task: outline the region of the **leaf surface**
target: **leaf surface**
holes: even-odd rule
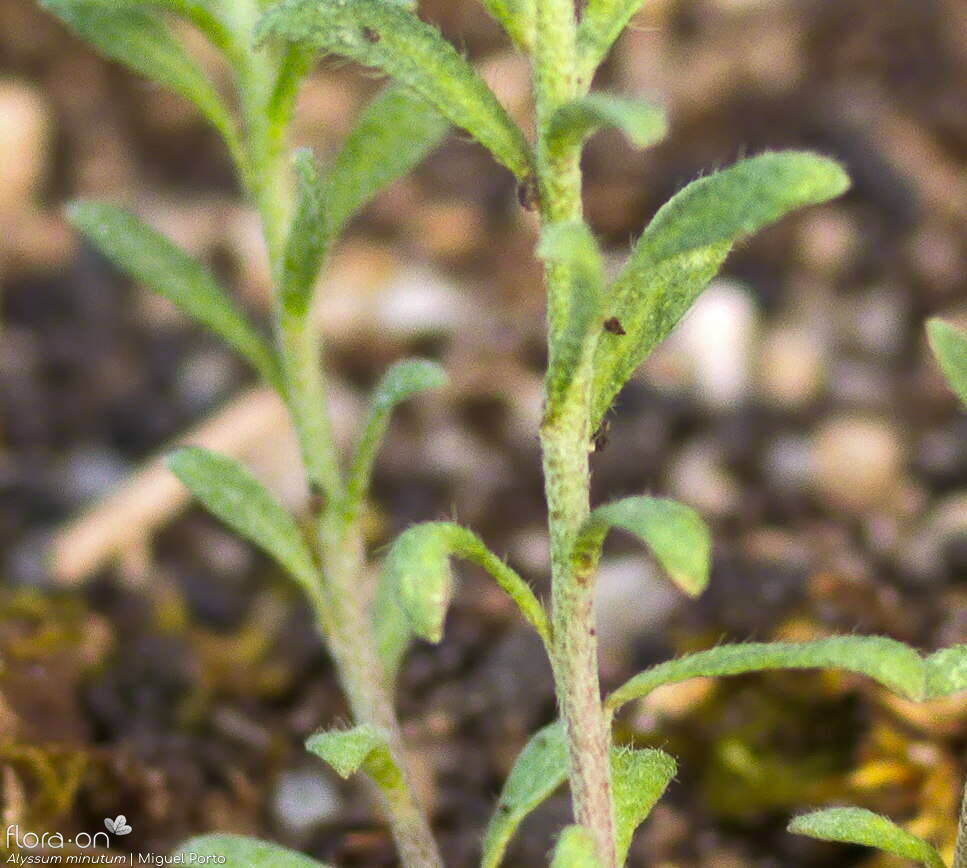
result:
[[[376,727],[370,724],[363,724],[348,730],[336,730],[318,733],[309,738],[306,744],[307,750],[325,760],[344,780],[361,769],[385,792],[398,792],[405,786],[402,774],[392,757],[385,735]]]
[[[834,808],[814,812],[794,818],[787,829],[791,832],[821,840],[862,845],[917,862],[928,868],[946,868],[945,864],[934,847],[922,839],[906,831],[888,819],[865,809],[855,808]]]
[[[614,127],[620,130],[635,147],[641,149],[659,142],[667,133],[667,121],[664,111],[659,107],[636,100],[631,100],[604,93],[594,92],[584,97],[560,106],[551,117],[548,133],[548,149],[561,151],[581,143],[601,128]]]
[[[942,320],[935,318],[928,321],[927,328],[930,345],[948,382],[965,406],[967,406],[967,333]]]
[[[181,857],[185,864],[219,864],[211,860],[226,860],[220,864],[251,868],[332,868],[302,854],[269,842],[232,834],[210,834],[191,839],[181,846],[175,855]]]
[[[611,754],[615,836],[615,846],[618,864],[624,865],[635,830],[643,823],[677,772],[677,765],[674,759],[662,751],[653,749],[635,750],[624,748],[612,748]]]
[[[576,825],[569,825],[563,830],[555,847],[551,868],[600,868],[600,862],[597,858],[595,850],[595,841],[589,830],[582,826]]]

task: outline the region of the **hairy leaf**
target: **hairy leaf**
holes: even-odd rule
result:
[[[367,417],[352,460],[346,492],[344,509],[348,518],[354,516],[369,487],[376,454],[387,428],[392,411],[396,406],[419,392],[444,386],[448,380],[446,373],[439,365],[432,361],[420,359],[408,359],[396,363],[386,372],[374,391]]]
[[[326,179],[326,204],[330,226],[329,236],[332,240],[341,232],[346,222],[386,185],[409,171],[440,143],[450,126],[442,113],[401,86],[390,85],[373,99],[356,122],[337,155]]]
[[[575,825],[569,825],[561,833],[555,847],[551,868],[600,868],[600,862],[597,858],[595,841],[593,835],[586,827]]]
[[[186,447],[174,451],[167,459],[168,467],[208,510],[241,536],[251,541],[272,557],[294,577],[314,603],[321,604],[319,574],[299,530],[282,506],[238,462],[198,447]]]
[[[603,267],[599,247],[585,223],[574,221],[552,224],[544,228],[537,250],[538,256],[565,268],[570,280],[570,295],[564,327],[559,339],[552,343],[553,353],[549,363],[547,375],[547,417],[552,416],[556,409],[563,406],[572,387],[587,382],[591,375],[590,366],[597,340],[602,327],[601,308],[601,295],[603,283]]]
[[[927,325],[928,336],[931,347],[950,386],[967,407],[967,333],[942,320],[935,318],[929,321]]]
[[[296,153],[294,160],[298,191],[298,197],[294,215],[284,251],[279,289],[281,304],[289,316],[300,319],[306,315],[311,302],[313,290],[325,256],[329,236],[325,203],[320,181],[311,151],[303,149]]]
[[[484,6],[494,19],[498,21],[517,47],[525,51],[529,51],[534,43],[536,16],[536,0],[481,0]]]
[[[558,721],[543,728],[534,734],[518,756],[501,792],[497,806],[484,837],[481,868],[496,868],[500,865],[509,842],[524,819],[566,781],[568,765],[567,748],[563,725]],[[582,864],[563,862],[562,865]]]
[[[113,263],[152,290],[168,299],[184,312],[207,327],[235,349],[270,383],[282,392],[282,382],[275,357],[264,340],[230,300],[205,268],[161,235],[124,210],[105,203],[79,201],[69,205],[67,212],[68,219],[82,233]]]
[[[625,266],[609,290],[605,313],[620,318],[625,335],[604,335],[598,343],[594,363],[595,375],[592,424],[597,427],[621,386],[658,343],[663,340],[717,272],[734,243],[773,222],[795,208],[826,201],[847,189],[849,181],[837,162],[806,152],[778,152],[747,159],[688,185],[659,210],[636,245]]]
[[[623,748],[612,748],[611,755],[616,854],[619,866],[624,864],[635,831],[646,819],[676,773],[677,765],[673,758],[659,749],[635,750]]]
[[[936,652],[927,657],[925,661],[926,673],[924,699],[942,698],[967,689],[967,644],[960,644]]]
[[[632,17],[641,6],[644,0],[587,0],[582,15],[578,33],[578,69],[583,77],[590,79],[594,71],[603,60]]]
[[[175,855],[182,858],[184,864],[206,864],[206,860],[224,859],[223,864],[230,866],[246,866],[246,868],[328,868],[328,866],[302,854],[262,840],[231,834],[210,834],[191,839],[181,846]]]
[[[455,125],[467,131],[519,178],[529,175],[531,168],[530,151],[521,131],[508,116],[492,92],[464,58],[435,29],[404,9],[385,0],[285,0],[264,15],[257,29],[258,39],[277,38],[292,42],[311,44],[322,52],[340,55],[384,72],[415,92]]]
[[[648,546],[674,583],[689,595],[696,596],[702,592],[708,583],[710,563],[711,539],[707,526],[693,509],[674,501],[637,495],[595,508],[582,529],[575,546],[575,557],[592,563],[596,560],[607,532],[616,527],[635,535]]]
[[[442,637],[444,618],[451,598],[453,581],[449,558],[456,556],[472,561],[485,569],[516,604],[526,619],[546,641],[549,635],[546,614],[533,592],[520,576],[489,550],[474,533],[453,523],[429,522],[410,527],[394,541],[384,565],[391,586],[396,588],[398,598],[415,634],[431,642],[438,642]]]
[[[169,88],[195,104],[206,118],[220,133],[237,158],[241,150],[234,121],[211,82],[172,36],[158,12],[149,8],[135,8],[128,3],[110,7],[96,0],[40,0],[41,4],[107,57],[123,64],[140,74]],[[196,12],[195,19],[205,11],[195,3],[172,3],[176,11]],[[216,38],[227,38],[214,17],[204,16],[209,28],[218,28]]]
[[[926,868],[947,868],[937,850],[927,842],[901,828],[886,818],[864,809],[856,808],[834,808],[814,812],[795,818],[787,828],[790,832],[821,840],[863,845],[918,862]]]
[[[721,646],[656,665],[632,678],[608,697],[606,704],[612,709],[646,695],[659,686],[701,676],[714,677],[778,669],[832,668],[866,675],[902,697],[919,701],[955,692],[963,679],[940,675],[941,669],[948,672],[964,665],[965,654],[950,648],[925,660],[912,648],[889,638],[872,636],[841,636],[799,643],[753,643]]]
[[[347,778],[361,769],[385,792],[397,791],[405,786],[402,774],[392,757],[386,736],[376,727],[370,724],[363,724],[348,730],[323,732],[313,735],[306,743],[307,749],[324,760],[343,778]]]
[[[595,92],[559,107],[551,118],[548,133],[548,148],[553,151],[569,149],[581,143],[601,128],[610,126],[619,129],[636,148],[644,148],[654,144],[664,138],[667,133],[667,121],[664,111],[657,106],[604,93]]]

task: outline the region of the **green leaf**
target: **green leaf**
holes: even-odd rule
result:
[[[643,697],[659,686],[683,681],[696,677],[713,677],[779,669],[832,668],[866,675],[901,696],[918,701],[928,698],[928,665],[913,648],[889,638],[872,636],[841,636],[799,643],[752,643],[720,646],[659,664],[635,676],[611,694],[606,701],[607,708],[615,709],[634,699]],[[941,686],[938,680],[933,686]]]
[[[191,839],[181,846],[175,855],[183,860],[185,864],[224,864],[230,866],[246,866],[246,868],[328,868],[330,867],[302,854],[262,840],[230,834],[210,834]],[[217,863],[213,860],[223,860]]]
[[[818,811],[797,817],[787,826],[790,832],[821,840],[868,846],[919,863],[927,868],[947,868],[937,850],[927,842],[901,828],[886,818],[864,809],[856,808],[834,808]]]
[[[211,82],[172,36],[159,12],[146,8],[133,8],[127,5],[109,7],[95,0],[41,0],[42,5],[108,58],[123,64],[140,74],[167,87],[195,104],[210,123],[218,130],[237,159],[242,152],[235,123]],[[176,11],[195,9],[199,15],[204,11],[198,4],[172,3]],[[210,15],[194,23],[215,27],[220,23]],[[218,26],[215,38],[226,38],[223,30]]]
[[[282,272],[279,284],[280,302],[288,315],[297,319],[305,318],[310,305],[315,284],[325,256],[329,237],[323,191],[311,151],[301,148],[294,157],[298,194],[297,201],[283,256]]]
[[[536,17],[536,0],[482,0],[483,5],[494,19],[498,21],[517,47],[525,51],[530,51],[534,44]]]
[[[589,81],[594,71],[603,60],[632,17],[642,5],[643,0],[588,0],[582,13],[578,34],[578,56],[577,65],[579,74]]]
[[[207,327],[234,348],[270,383],[281,393],[283,386],[276,359],[264,340],[232,303],[205,268],[161,235],[124,210],[105,203],[78,201],[68,206],[67,215],[70,222],[119,268],[128,273],[153,291],[168,299],[184,312]]]
[[[521,179],[531,174],[531,153],[523,134],[503,109],[493,93],[463,57],[435,29],[404,9],[385,0],[285,0],[265,14],[257,29],[257,39],[277,38],[292,42],[310,44],[323,52],[344,56],[367,66],[379,69],[416,93],[455,125],[467,131],[493,154],[495,158]]]
[[[925,662],[926,672],[924,699],[940,698],[967,690],[967,644],[960,644],[935,652],[927,657]]]
[[[615,396],[633,372],[659,342],[663,340],[717,272],[735,242],[774,222],[793,209],[825,201],[847,190],[849,179],[837,162],[810,153],[789,151],[763,154],[691,183],[659,210],[636,245],[625,266],[609,290],[606,314],[621,321],[625,335],[604,335],[598,343],[594,361],[595,376],[591,425],[598,426]]]
[[[622,529],[636,536],[649,547],[672,581],[688,595],[697,596],[707,587],[710,565],[711,539],[707,526],[693,509],[674,501],[643,496],[626,498],[597,508],[592,512],[580,533],[575,546],[575,558],[579,569],[593,568],[607,532],[614,528]]]
[[[551,868],[600,868],[601,864],[597,857],[594,837],[588,829],[582,826],[571,825],[564,828],[555,847]]]
[[[967,407],[967,333],[942,320],[935,318],[928,321],[927,330],[930,345],[950,386]]]
[[[292,575],[314,603],[321,604],[320,577],[300,531],[281,505],[238,462],[198,447],[184,447],[170,454],[166,462],[173,473],[209,511],[241,536],[251,541],[272,557]]]
[[[677,764],[671,756],[659,750],[633,750],[625,748],[612,748],[611,755],[616,855],[619,866],[624,864],[635,831],[647,817],[677,772]]]
[[[552,353],[546,377],[547,408],[545,418],[551,418],[558,409],[564,406],[571,389],[587,383],[591,376],[590,367],[598,337],[603,327],[601,312],[601,294],[604,280],[602,258],[597,244],[587,225],[576,220],[548,225],[543,229],[537,251],[539,257],[564,269],[568,275],[570,292],[564,326],[558,338],[551,341]]]
[[[347,778],[361,769],[385,792],[399,791],[405,786],[402,774],[392,756],[385,734],[372,724],[363,724],[348,730],[323,732],[313,735],[306,743],[307,749],[324,760],[343,778]]]
[[[396,363],[388,369],[374,391],[367,416],[351,464],[343,509],[348,521],[352,521],[369,487],[376,454],[384,436],[392,412],[397,405],[422,391],[443,387],[449,381],[445,372],[436,362],[422,359],[408,359]]]
[[[449,130],[450,124],[440,112],[402,87],[391,85],[379,93],[367,106],[344,141],[326,179],[326,200],[330,229],[329,236],[332,240],[340,233],[348,220],[385,186],[408,172],[439,144]]]
[[[518,756],[502,790],[499,800],[484,837],[481,868],[496,868],[500,865],[509,842],[523,820],[567,780],[568,760],[566,743],[563,725],[558,721],[539,730],[530,740]]]
[[[474,533],[453,523],[429,522],[410,527],[399,536],[392,546],[383,567],[415,634],[431,642],[439,642],[442,637],[444,617],[454,588],[449,558],[456,556],[472,561],[491,574],[545,641],[549,635],[546,614],[533,592],[520,576],[488,549]]]
[[[667,135],[667,120],[663,110],[653,105],[604,93],[595,92],[559,107],[551,118],[547,135],[549,150],[559,152],[578,145],[601,128],[610,126],[619,129],[635,147],[641,149],[657,143]]]

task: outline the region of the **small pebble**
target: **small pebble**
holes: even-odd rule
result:
[[[275,785],[271,798],[271,810],[275,822],[286,835],[296,838],[304,837],[319,825],[337,819],[342,813],[344,800],[337,786],[321,766],[292,769],[281,774]]]
[[[765,401],[775,406],[792,410],[800,409],[814,402],[821,392],[825,378],[825,363],[826,349],[823,339],[818,333],[798,324],[792,324],[773,328],[763,339],[757,367],[759,389]]]

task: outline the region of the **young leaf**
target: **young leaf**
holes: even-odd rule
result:
[[[535,0],[482,0],[484,6],[493,18],[498,21],[517,47],[526,52],[533,47],[535,31],[536,13],[536,5]]]
[[[111,7],[89,0],[41,0],[42,5],[108,58],[120,62],[142,75],[167,87],[194,103],[206,118],[219,131],[237,159],[242,151],[234,121],[212,84],[172,36],[159,14],[148,9],[116,4]],[[218,20],[208,15],[205,19],[212,28],[218,24]],[[217,35],[225,36],[220,28]]]
[[[651,221],[610,290],[607,314],[616,316],[622,324],[625,335],[604,335],[598,343],[594,363],[595,374],[592,425],[597,427],[618,391],[655,346],[663,340],[720,268],[733,244],[796,208],[829,200],[847,190],[849,179],[837,162],[810,153],[790,151],[760,155],[691,183],[664,205]]]
[[[186,864],[224,864],[230,866],[245,866],[249,868],[331,868],[326,865],[299,853],[269,842],[232,834],[210,834],[191,839],[181,846],[174,856],[181,859]]]
[[[324,759],[344,780],[361,769],[385,792],[399,791],[404,785],[402,774],[391,754],[385,735],[376,727],[370,724],[363,724],[349,730],[323,732],[313,735],[306,743],[307,750]]]
[[[568,765],[567,746],[563,726],[559,721],[543,728],[534,734],[518,756],[501,792],[497,806],[484,837],[481,868],[497,868],[501,863],[508,844],[522,821],[566,781]]]
[[[936,652],[928,656],[925,662],[926,672],[925,699],[941,698],[967,689],[967,644],[960,644]]]
[[[257,39],[278,38],[291,42],[311,44],[323,52],[340,55],[385,72],[421,97],[455,125],[467,131],[520,179],[532,173],[530,151],[521,131],[508,116],[492,92],[464,58],[435,29],[401,7],[386,0],[286,0],[265,13],[257,28]]]
[[[927,842],[901,828],[886,818],[864,809],[856,808],[835,808],[818,811],[797,817],[787,826],[790,832],[822,840],[868,846],[897,856],[915,861],[928,868],[947,868],[937,850]]]
[[[715,677],[778,669],[833,668],[866,675],[901,696],[918,702],[926,697],[926,664],[915,650],[904,644],[884,637],[866,636],[841,636],[799,643],[753,643],[721,646],[656,665],[635,676],[611,694],[606,701],[607,708],[615,709],[634,699],[643,697],[659,686],[683,681],[696,677]]]
[[[550,637],[546,614],[533,592],[520,576],[489,550],[474,533],[455,524],[443,522],[430,522],[410,527],[399,536],[392,546],[383,567],[415,634],[431,642],[439,642],[442,637],[444,619],[452,593],[453,579],[449,558],[456,556],[472,561],[485,569],[516,604],[525,618],[545,641]]]
[[[378,94],[365,109],[341,146],[325,181],[325,197],[329,223],[329,238],[333,239],[341,232],[347,221],[381,189],[410,170],[438,145],[451,126],[440,112],[402,87],[391,85]]]
[[[586,827],[575,825],[569,825],[563,830],[555,847],[551,868],[600,868],[601,864],[597,858],[595,841],[593,835]]]
[[[660,750],[636,750],[613,748],[611,754],[615,832],[615,845],[618,865],[624,864],[635,831],[646,819],[676,773],[677,765],[673,758]]]
[[[441,367],[432,361],[420,359],[408,359],[396,363],[386,372],[374,391],[368,414],[351,463],[345,498],[344,511],[349,521],[355,515],[369,487],[375,456],[386,430],[392,411],[396,406],[419,392],[445,386],[448,380],[447,375]]]
[[[930,345],[950,386],[967,407],[967,333],[942,320],[935,318],[927,322],[928,337]]]
[[[238,462],[198,447],[184,447],[173,452],[167,459],[168,466],[175,475],[209,511],[241,536],[251,541],[272,557],[292,575],[315,604],[322,604],[319,574],[298,528],[280,504]]]
[[[603,283],[603,267],[599,247],[585,223],[572,221],[552,224],[544,228],[537,249],[538,256],[565,269],[570,281],[570,295],[566,316],[560,336],[551,343],[553,354],[548,366],[546,390],[547,404],[546,418],[552,417],[556,409],[563,406],[572,386],[587,381],[591,374],[589,368],[597,339],[602,327],[601,306],[601,294]]]
[[[288,316],[300,319],[307,314],[315,284],[324,259],[329,238],[324,197],[312,152],[302,148],[296,154],[294,160],[298,192],[298,197],[284,252],[279,287],[280,302]]]
[[[674,501],[643,496],[626,498],[594,509],[581,531],[575,546],[575,558],[591,564],[596,560],[605,536],[610,529],[619,528],[636,536],[648,546],[674,583],[691,597],[702,593],[708,582],[710,563],[711,539],[707,526],[693,509]]]
[[[603,127],[612,126],[620,130],[634,146],[640,149],[655,144],[667,135],[667,122],[665,114],[661,108],[635,100],[630,100],[604,93],[592,93],[584,97],[560,106],[551,117],[548,134],[548,150],[565,150],[579,144]]]
[[[578,70],[582,77],[589,80],[597,67],[603,60],[632,17],[642,4],[643,0],[587,0],[582,15],[578,33]]]
[[[78,201],[68,206],[67,215],[70,222],[119,268],[127,272],[151,290],[165,297],[187,314],[206,326],[236,350],[271,384],[281,393],[283,386],[276,359],[264,340],[232,303],[205,268],[161,235],[124,210],[105,203]]]

